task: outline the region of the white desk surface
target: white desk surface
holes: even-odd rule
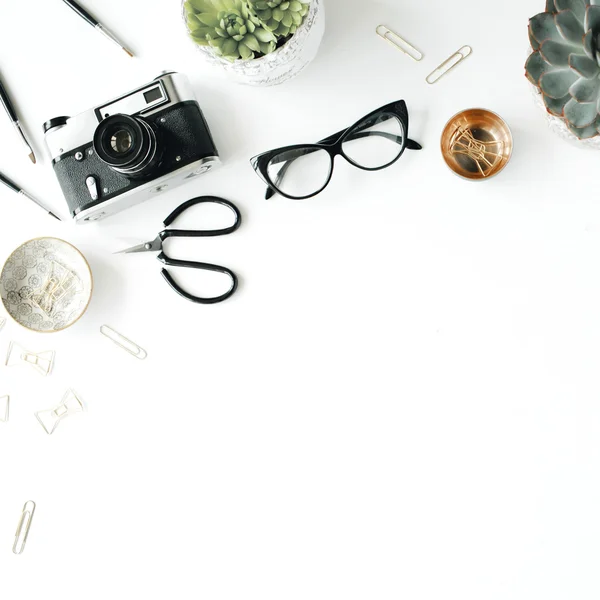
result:
[[[56,223],[5,188],[0,190],[0,262],[24,240],[49,234],[76,244],[91,262],[96,289],[88,314],[73,329],[52,335],[31,334],[10,321],[0,333],[0,353],[12,339],[32,349],[58,352],[51,378],[0,366],[0,392],[12,395],[10,422],[0,425],[0,597],[12,600],[138,598],[301,600],[362,599],[558,600],[598,598],[600,470],[600,206],[597,153],[570,146],[549,132],[524,77],[528,18],[543,9],[544,0],[381,1],[327,0],[327,30],[318,58],[299,78],[280,87],[258,90],[230,83],[204,64],[183,31],[178,1],[87,0],[84,5],[129,44],[139,58],[130,60],[57,0],[5,1],[0,9],[0,70],[42,161],[34,167],[22,153],[8,120],[0,113],[0,170],[65,215],[64,201],[45,152],[41,124],[50,117],[82,111],[146,82],[167,68],[189,74],[225,165],[172,193],[93,226]],[[320,139],[398,97],[406,99],[411,117],[410,135],[425,146],[382,173],[364,173],[339,160],[328,191],[309,201],[263,200],[264,186],[248,165],[250,156],[278,146]],[[155,236],[164,217],[184,199],[212,193],[237,202],[245,220],[237,234],[178,246],[190,258],[228,265],[241,275],[236,297],[219,306],[197,306],[176,296],[162,279],[154,255],[113,256],[111,252]],[[440,130],[452,114],[475,105],[492,109],[508,120],[516,139],[512,163],[499,177],[479,185],[460,180],[445,167],[439,149]],[[32,414],[59,401],[68,386],[79,391],[89,412],[66,420],[49,438]],[[415,64],[374,35],[380,22],[395,29],[426,54],[423,63]],[[148,349],[146,362],[131,359],[97,332],[107,322]],[[38,507],[24,555],[10,553],[22,503],[34,499]],[[434,87],[423,78],[464,43],[474,47],[473,56]]]

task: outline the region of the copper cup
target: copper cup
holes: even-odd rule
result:
[[[502,171],[510,159],[513,147],[513,140],[511,132],[505,121],[498,115],[486,109],[473,108],[465,110],[453,116],[446,125],[443,131],[441,139],[441,148],[443,157],[446,163],[457,175],[470,180],[484,180],[492,177]]]

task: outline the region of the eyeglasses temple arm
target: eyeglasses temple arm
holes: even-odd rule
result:
[[[337,142],[348,130],[348,128],[347,128],[329,136],[319,141],[318,144],[328,145]]]
[[[348,132],[352,128],[347,128],[336,133],[331,135],[317,143],[321,144],[332,144],[338,141],[342,136]],[[356,132],[358,133],[369,127],[371,127],[373,123],[373,120],[369,121],[365,120],[362,125],[362,127],[357,127]],[[384,115],[383,121],[393,117],[391,115]],[[407,148],[414,149],[421,149],[421,147],[417,148],[410,147],[408,143],[407,144]],[[408,142],[412,142],[412,140],[408,140]],[[383,133],[382,131],[377,133]]]
[[[352,127],[340,131],[318,142],[320,144],[332,144],[336,142],[352,128]],[[373,121],[364,121],[361,127],[355,127],[356,133],[363,131],[367,128],[372,126]],[[384,120],[392,118],[390,115],[386,115]]]

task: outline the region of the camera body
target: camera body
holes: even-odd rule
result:
[[[52,159],[52,164],[72,216],[79,223],[96,221],[157,196],[163,191],[180,185],[220,164],[220,160],[209,129],[186,75],[171,72],[165,74],[125,95],[73,117],[59,117],[44,123],[45,140]]]

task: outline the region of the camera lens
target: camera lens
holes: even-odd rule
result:
[[[161,157],[160,147],[155,129],[142,118],[121,114],[115,114],[102,121],[96,129],[93,141],[94,148],[98,156],[115,171],[132,178],[140,178],[148,176],[157,165]]]
[[[110,140],[111,146],[114,152],[121,154],[128,152],[131,148],[133,144],[133,141],[132,137],[128,131],[122,129],[118,131],[112,135]]]

